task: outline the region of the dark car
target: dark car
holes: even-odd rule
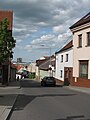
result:
[[[48,76],[44,77],[41,81],[41,86],[56,86],[56,82],[55,78],[50,76]]]

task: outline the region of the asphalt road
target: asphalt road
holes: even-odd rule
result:
[[[90,120],[90,95],[84,93],[76,92],[78,91],[73,91],[67,88],[58,86],[54,87],[42,87],[41,88],[40,83],[37,82],[32,80],[22,80],[21,83],[21,90],[20,94],[19,94],[13,110],[11,116],[9,120]]]

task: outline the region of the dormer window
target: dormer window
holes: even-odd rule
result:
[[[81,34],[79,35],[78,36],[78,47],[82,47],[82,34]]]
[[[87,35],[87,46],[90,46],[90,32],[88,32]]]

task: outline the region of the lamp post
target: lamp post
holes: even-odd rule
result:
[[[49,48],[50,50],[50,59],[49,57],[50,62],[49,66],[50,76],[51,76],[52,67],[51,62],[51,46],[49,46],[45,48]],[[47,46],[45,44],[41,44],[40,46],[44,47]]]

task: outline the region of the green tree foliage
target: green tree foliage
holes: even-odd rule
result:
[[[13,53],[12,49],[15,47],[16,41],[12,36],[12,31],[11,31],[7,28],[9,28],[9,22],[7,18],[4,19],[4,20],[0,22],[0,63],[2,63],[10,58],[13,58]]]

